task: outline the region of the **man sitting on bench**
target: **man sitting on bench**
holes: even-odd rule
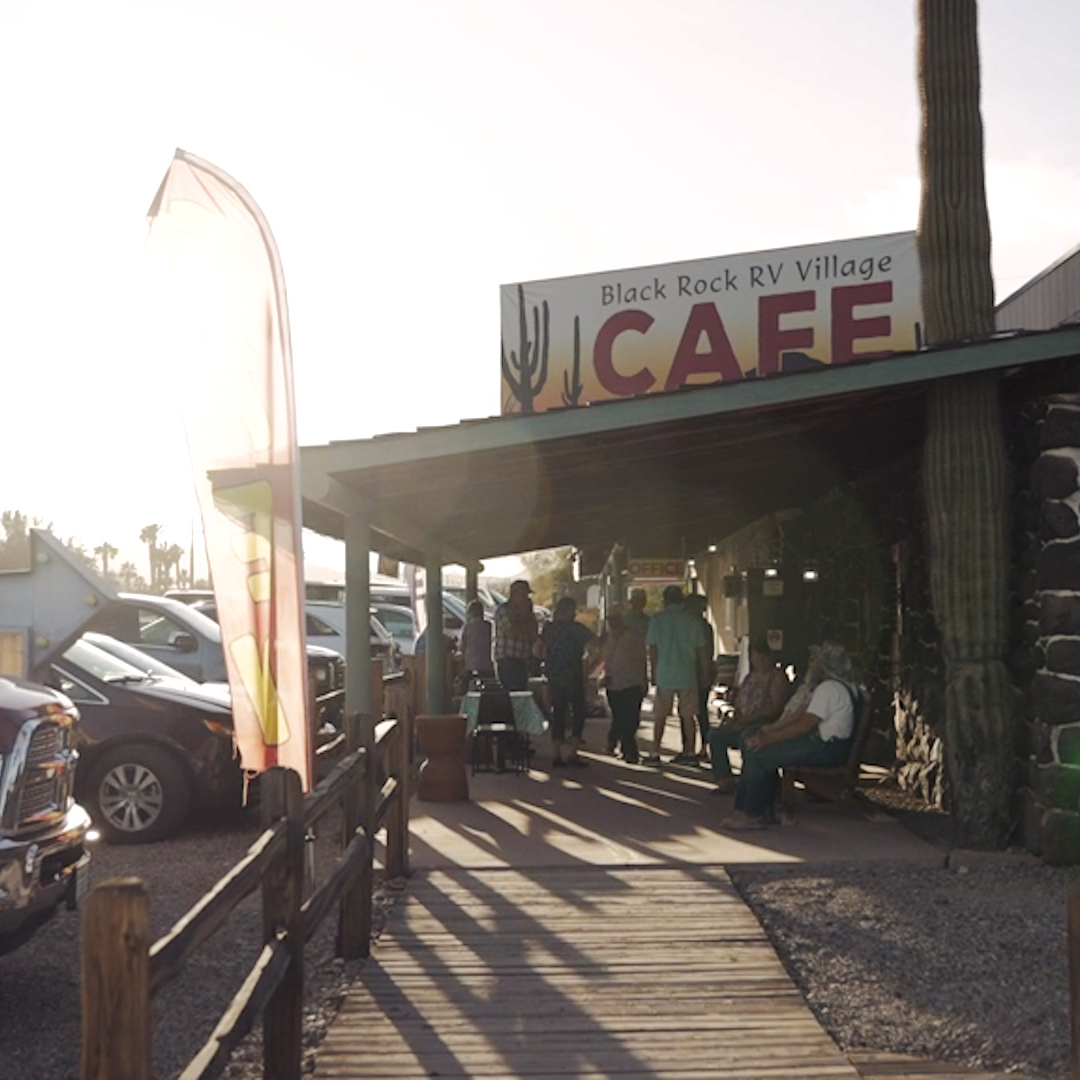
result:
[[[783,716],[747,738],[744,744],[743,767],[735,792],[735,812],[721,823],[721,828],[733,830],[760,829],[775,821],[774,809],[780,785],[779,769],[787,765],[834,766],[843,764],[850,754],[858,708],[858,690],[853,681],[852,662],[840,644],[828,642],[811,648],[806,682],[816,685],[804,710]]]

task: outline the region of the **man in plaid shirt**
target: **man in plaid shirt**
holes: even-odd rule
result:
[[[528,690],[529,666],[538,635],[538,629],[531,599],[531,588],[526,580],[517,580],[512,583],[507,601],[496,608],[494,616],[494,634],[493,655],[497,677],[504,688],[509,691]]]

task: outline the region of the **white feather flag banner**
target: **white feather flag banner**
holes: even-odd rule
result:
[[[151,207],[148,253],[162,288],[161,325],[184,400],[184,423],[205,536],[232,696],[235,731],[243,769],[256,773],[278,764],[298,771],[305,791],[311,784],[311,748],[304,627],[300,497],[290,338],[284,279],[274,239],[259,208],[240,184],[216,167],[178,149]]]

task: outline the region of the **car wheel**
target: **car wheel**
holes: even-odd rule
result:
[[[89,810],[107,841],[118,844],[146,843],[163,839],[175,833],[186,817],[190,803],[191,785],[183,765],[164,749],[137,743],[130,747],[119,747],[106,752],[91,770],[88,787]]]

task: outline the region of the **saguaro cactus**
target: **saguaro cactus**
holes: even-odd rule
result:
[[[934,382],[929,393],[924,475],[930,543],[930,581],[935,620],[940,634],[946,676],[944,746],[957,843],[963,846],[995,848],[1004,844],[1009,828],[1013,742],[1008,680],[1003,660],[1007,634],[1006,545],[1007,468],[995,375],[982,374]],[[919,75],[923,108],[922,159],[923,189],[919,232],[927,342],[933,345],[987,337],[993,330],[993,287],[990,266],[990,235],[985,193],[975,0],[920,0]]]
[[[580,376],[580,316],[574,316],[574,339],[572,375],[564,371],[562,401],[566,407],[577,407],[584,388]]]
[[[505,344],[501,344],[501,366],[502,374],[514,397],[521,405],[522,413],[532,413],[534,409],[534,400],[546,383],[548,371],[549,325],[549,311],[546,299],[542,304],[542,329],[540,311],[533,305],[533,341],[528,340],[528,323],[522,286],[518,284],[519,346],[517,350],[510,350],[508,361]]]

